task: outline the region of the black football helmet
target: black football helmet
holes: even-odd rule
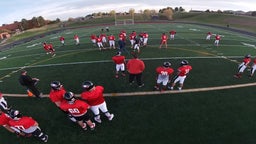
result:
[[[91,90],[94,86],[94,84],[90,81],[85,81],[82,85],[83,88],[87,91]]]
[[[74,101],[75,97],[73,92],[66,92],[64,95],[64,99],[68,101]]]
[[[165,67],[170,67],[171,65],[171,63],[169,62],[164,62],[163,65]]]
[[[246,54],[245,57],[246,58],[251,58],[251,55],[250,54]]]
[[[9,116],[13,119],[15,120],[22,117],[22,114],[17,110],[10,110],[9,112]]]
[[[189,62],[186,60],[182,60],[180,64],[183,65],[188,65]]]
[[[53,81],[53,83],[52,81],[50,85],[51,87],[51,88],[55,90],[59,90],[62,85],[61,84],[59,81]]]

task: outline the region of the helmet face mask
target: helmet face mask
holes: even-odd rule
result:
[[[60,82],[58,81],[53,81],[53,83],[52,81],[50,85],[51,87],[51,88],[55,90],[59,90],[61,87],[62,86]]]
[[[94,84],[90,81],[85,81],[82,85],[83,88],[87,91],[91,90],[94,86]]]

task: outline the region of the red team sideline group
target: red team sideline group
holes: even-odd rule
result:
[[[84,130],[88,130],[86,129],[94,130],[96,126],[96,121],[98,124],[102,123],[101,112],[110,122],[114,118],[114,114],[109,112],[106,102],[103,96],[104,88],[103,86],[97,85],[90,81],[85,81],[82,85],[83,92],[80,95],[80,97],[76,97],[73,92],[67,91],[59,81],[52,81],[50,84],[51,89],[49,95],[49,100],[72,121],[80,126]],[[103,32],[99,35],[91,34],[90,39],[93,45],[97,47],[100,51],[108,48],[111,49],[117,49],[117,53],[111,58],[115,65],[115,78],[119,78],[120,76],[126,77],[126,67],[129,73],[132,69],[140,72],[138,77],[136,77],[139,87],[145,86],[144,85],[141,80],[142,74],[145,68],[145,63],[135,55],[134,56],[138,62],[131,68],[132,59],[126,62],[126,57],[122,55],[122,49],[116,47],[115,43],[117,39],[125,44],[128,40],[130,43],[130,48],[135,52],[140,53],[141,51],[140,47],[147,47],[149,35],[147,32],[142,32],[138,34],[134,30],[130,33],[127,40],[127,34],[125,30],[121,30],[117,38],[112,34],[107,35]],[[48,135],[41,130],[37,121],[31,117],[22,115],[20,111],[13,109],[8,106],[7,102],[0,92],[0,125],[7,129],[7,130],[20,136],[28,137],[33,136],[44,142],[48,142]],[[187,60],[182,60],[174,75],[175,70],[171,67],[171,63],[167,61],[155,69],[156,75],[156,82],[154,88],[156,90],[162,91],[175,89],[176,84],[178,83],[177,89],[182,90],[186,78],[192,69],[192,67]],[[239,66],[238,73],[233,76],[241,79],[242,74],[251,61],[251,55],[248,54],[244,57],[243,61]],[[167,41],[175,39],[176,31],[172,29],[169,33],[169,39],[167,33],[162,33],[159,48],[160,50],[163,44],[168,49]],[[43,47],[47,54],[51,54],[53,58],[56,54],[52,44],[44,42]],[[256,58],[251,67],[251,72],[249,76],[252,77],[256,69]],[[221,35],[216,34],[214,44],[215,46],[219,46],[219,42],[221,39]],[[79,45],[80,41],[78,35],[74,35],[75,45]],[[206,40],[211,40],[212,33],[209,31],[206,35]],[[65,37],[60,36],[61,45],[65,45]],[[93,116],[88,112],[92,110]],[[130,86],[133,82],[133,78],[130,83]]]

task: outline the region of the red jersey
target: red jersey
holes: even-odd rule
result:
[[[79,39],[78,35],[74,35],[74,40]]]
[[[167,35],[162,35],[161,38],[162,42],[165,41],[167,41],[168,38]]]
[[[8,125],[10,120],[12,119],[5,113],[3,111],[0,115],[0,126]]]
[[[125,39],[126,39],[124,34],[122,33],[119,34],[119,39],[122,39],[120,40],[125,41]]]
[[[117,56],[113,56],[112,59],[113,60],[115,64],[120,64],[125,63],[125,56],[123,56],[115,55]]]
[[[207,35],[212,35],[212,33],[210,32],[208,32]]]
[[[68,111],[71,115],[76,117],[84,115],[86,113],[90,106],[85,102],[81,100],[75,100],[74,103],[71,104],[67,101],[62,101],[61,105],[60,103],[60,108],[65,111]]]
[[[96,35],[94,35],[94,34],[90,36],[91,40],[93,40],[97,38]]]
[[[102,37],[98,37],[100,38],[96,38],[96,42],[102,42]]]
[[[36,123],[36,121],[31,117],[24,116],[22,117],[18,120],[13,120],[13,119],[9,121],[9,125],[16,128],[20,130],[25,130],[35,125]]]
[[[192,71],[192,67],[189,65],[184,65],[180,67],[179,66],[178,71],[179,72],[178,76],[186,76],[190,71],[191,69]]]
[[[220,40],[222,38],[218,35],[216,35],[215,38],[216,40]]]
[[[251,58],[244,58],[243,61],[244,65],[248,65],[251,61]]]
[[[65,39],[62,35],[59,40],[62,41],[66,40]]]
[[[133,58],[135,59],[130,59],[127,64],[127,69],[129,73],[134,74],[138,74],[143,72],[145,68],[145,65],[143,61],[138,59]]]
[[[115,36],[111,35],[109,36],[108,37],[109,42],[111,40],[115,40]]]
[[[44,42],[43,47],[47,52],[49,49],[49,48],[47,44],[45,43]]]
[[[100,34],[101,39],[102,38],[105,37],[106,39],[106,34]]]
[[[143,38],[148,38],[149,35],[147,33],[143,33]]]
[[[63,97],[66,92],[67,91],[63,88],[65,87],[62,87],[58,90],[53,90],[52,88],[49,94],[49,97],[52,102],[62,102],[64,99],[64,97]]]
[[[104,87],[100,86],[95,86],[95,89],[91,91],[86,91],[82,92],[81,97],[83,99],[87,101],[89,105],[94,106],[101,104],[104,102],[105,102],[103,95]]]
[[[134,39],[136,35],[133,34],[135,33],[131,33],[129,36],[129,39],[132,40]]]
[[[171,35],[175,35],[176,33],[177,32],[173,30],[169,32]]]
[[[162,67],[164,66],[160,66],[156,68],[156,72],[158,75],[158,77],[161,77],[163,79],[169,77],[169,75],[170,75],[175,71],[173,69],[168,67],[169,68]]]

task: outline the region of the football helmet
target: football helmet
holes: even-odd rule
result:
[[[186,60],[182,60],[180,64],[183,65],[188,65],[188,61]]]
[[[91,90],[94,86],[94,84],[90,81],[85,81],[82,85],[83,88],[87,91]]]
[[[252,56],[250,54],[246,54],[245,57],[246,58],[250,58]]]
[[[121,55],[121,51],[119,51],[115,54],[117,55]]]
[[[10,110],[9,115],[12,119],[16,120],[22,117],[22,114],[17,110]]]
[[[171,63],[169,62],[164,62],[163,65],[165,67],[170,67],[171,65]]]
[[[55,90],[59,90],[62,85],[61,84],[59,81],[53,81],[53,83],[52,81],[50,85],[51,87],[51,88]]]
[[[75,97],[73,92],[66,92],[64,95],[64,99],[68,101],[74,101]]]

